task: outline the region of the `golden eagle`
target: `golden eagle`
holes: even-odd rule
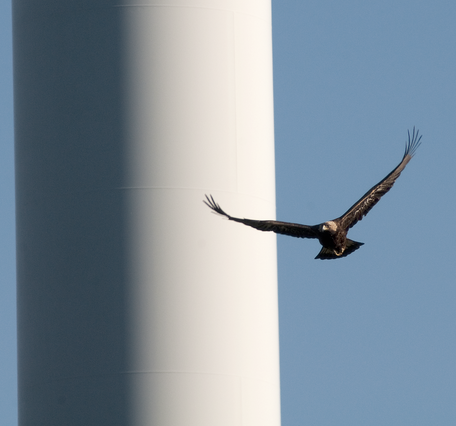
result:
[[[311,226],[270,220],[255,220],[232,217],[223,211],[221,207],[217,204],[212,196],[207,196],[203,202],[216,213],[224,216],[231,220],[238,222],[262,231],[269,231],[294,237],[318,239],[323,247],[315,259],[335,259],[344,257],[352,253],[364,244],[351,240],[346,237],[348,230],[364,217],[380,199],[384,195],[389,191],[415,153],[420,144],[421,137],[414,127],[411,135],[408,130],[408,139],[403,157],[399,165],[381,181],[368,191],[340,217],[320,224]]]

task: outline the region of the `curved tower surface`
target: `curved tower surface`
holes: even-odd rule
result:
[[[212,215],[202,201],[206,192],[235,214],[268,219],[275,218],[271,19],[270,0],[94,0],[13,0],[17,215],[19,426],[77,426],[279,426],[280,418],[276,250],[275,236],[241,227]]]

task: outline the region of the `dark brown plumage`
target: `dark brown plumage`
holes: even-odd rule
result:
[[[238,218],[231,216],[224,212],[211,195],[202,201],[216,213],[224,216],[231,220],[238,222],[262,231],[269,231],[294,237],[303,238],[317,238],[323,247],[315,259],[335,259],[344,257],[352,253],[364,244],[351,240],[346,237],[348,230],[364,217],[371,210],[384,194],[390,190],[399,176],[413,156],[421,143],[419,133],[414,127],[411,135],[408,131],[408,139],[403,157],[399,165],[381,181],[368,191],[352,206],[341,216],[333,220],[311,226],[299,224],[269,220],[255,220]]]

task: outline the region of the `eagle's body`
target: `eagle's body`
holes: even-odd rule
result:
[[[334,259],[344,257],[352,253],[364,244],[347,238],[347,231],[367,214],[385,193],[389,191],[415,153],[420,143],[421,137],[414,128],[412,134],[408,133],[408,140],[403,158],[399,165],[381,181],[368,191],[340,217],[320,224],[311,226],[286,222],[267,220],[253,220],[233,217],[224,212],[211,196],[206,196],[204,203],[216,213],[224,216],[231,220],[242,223],[262,231],[268,231],[300,238],[317,238],[323,247],[315,259]]]

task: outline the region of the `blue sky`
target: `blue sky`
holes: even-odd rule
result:
[[[1,1],[0,6],[0,343],[0,422],[6,426],[17,425],[17,409],[16,352],[15,257],[14,183],[13,144],[13,102],[12,69],[11,22],[11,7],[9,1]]]
[[[338,217],[368,189],[391,171],[401,160],[408,130],[415,125],[423,135],[422,145],[394,187],[367,216],[350,231],[350,237],[366,244],[354,254],[337,261],[318,261],[313,259],[319,250],[318,242],[278,236],[282,402],[282,422],[283,426],[424,425],[451,425],[456,423],[456,278],[454,213],[456,209],[456,7],[455,1],[333,1],[273,0],[273,20],[277,197],[277,219],[312,224]],[[10,2],[0,2],[0,342],[0,416],[3,425],[16,425],[15,269],[11,21]]]
[[[349,236],[366,244],[353,255],[338,261],[313,261],[319,249],[318,243],[278,236],[282,401],[282,422],[284,426],[313,425],[448,425],[456,423],[456,271],[453,218],[456,208],[456,48],[456,3],[448,1],[273,1],[273,18],[277,199],[277,217],[281,220],[313,224],[339,216],[367,190],[392,170],[401,159],[408,129],[416,125],[423,135],[422,145],[393,188],[366,217],[351,230]]]

